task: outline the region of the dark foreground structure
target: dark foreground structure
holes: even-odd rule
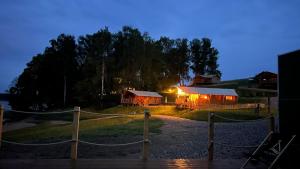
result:
[[[299,77],[300,69],[300,50],[299,50],[285,54],[279,55],[278,59],[278,63],[279,83],[279,117],[280,133],[283,138],[289,138],[293,135],[297,135],[295,142],[291,146],[288,150],[286,154],[280,162],[281,166],[284,168],[295,168],[299,167],[300,147],[300,124],[299,120],[300,114],[300,81],[295,79],[295,77]]]

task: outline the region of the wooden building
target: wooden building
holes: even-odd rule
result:
[[[121,97],[121,104],[126,105],[137,105],[141,106],[148,105],[156,105],[161,104],[161,98],[163,97],[156,92],[144,91],[130,90],[128,90],[124,92]]]
[[[199,86],[204,85],[215,84],[220,82],[220,78],[216,75],[196,75],[193,79],[190,85],[191,86]]]
[[[265,71],[262,72],[256,75],[253,79],[252,83],[250,84],[251,86],[252,87],[264,89],[271,89],[276,90],[277,88],[277,74],[271,72]]]
[[[179,88],[178,86],[178,91],[177,95],[176,104],[178,107],[195,109],[203,107],[207,107],[215,105],[232,105],[237,104],[238,99],[238,95],[234,89],[228,89],[212,88],[192,87],[186,87],[180,86]]]

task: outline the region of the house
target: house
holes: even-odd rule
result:
[[[198,86],[211,84],[215,84],[220,82],[220,78],[216,75],[196,75],[192,81],[190,85],[191,86]]]
[[[187,87],[180,86],[178,89],[177,95],[176,104],[178,107],[189,108],[195,109],[196,108],[207,107],[213,105],[230,105],[237,104],[238,96],[235,90],[233,89],[228,89],[212,88],[192,87]]]
[[[277,88],[277,74],[271,72],[265,71],[262,72],[256,75],[253,79],[252,85],[251,87],[259,88],[264,89],[271,89],[276,90]]]
[[[162,96],[156,92],[144,91],[130,90],[128,90],[124,92],[121,97],[121,104],[126,105],[137,105],[141,106],[148,105],[156,105],[161,104],[161,100]]]

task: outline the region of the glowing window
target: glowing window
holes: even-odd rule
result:
[[[226,96],[225,99],[228,100],[233,100],[233,96]]]
[[[191,101],[194,101],[198,99],[198,95],[196,94],[191,94],[190,97]]]
[[[206,95],[200,95],[200,98],[203,99],[208,99],[208,96]]]

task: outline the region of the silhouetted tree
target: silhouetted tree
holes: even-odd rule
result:
[[[178,83],[182,84],[189,79],[190,67],[195,74],[213,74],[222,75],[217,68],[218,51],[211,46],[211,40],[204,38],[202,40],[194,39],[191,43],[186,39],[173,39],[166,37],[162,37],[158,40],[154,40],[146,33],[142,33],[137,29],[125,25],[120,32],[112,33],[106,27],[94,33],[79,37],[76,43],[73,36],[61,34],[57,38],[50,41],[50,46],[45,49],[43,53],[34,56],[22,73],[11,87],[10,92],[13,96],[10,102],[13,108],[20,109],[31,109],[40,110],[48,108],[55,108],[77,104],[83,106],[97,105],[104,103],[107,99],[116,94],[120,94],[124,89],[130,88],[134,88],[138,90],[161,91],[170,86]]]
[[[19,77],[17,82],[15,86],[10,88],[10,92],[13,96],[10,103],[13,107],[21,109],[30,109],[39,110],[45,108],[53,108],[65,106],[65,104],[72,104],[74,96],[74,85],[77,80],[76,77],[78,65],[77,62],[76,43],[73,36],[61,34],[57,39],[50,40],[50,47],[46,48],[43,54],[39,54],[33,58],[31,62],[29,62],[23,72]]]
[[[196,39],[192,40],[190,44],[191,52],[191,61],[192,63],[191,68],[195,74],[195,75],[212,74],[221,77],[221,73],[218,69],[218,63],[217,65],[218,55],[218,50],[211,46],[211,40],[207,38],[202,38],[202,40]]]

